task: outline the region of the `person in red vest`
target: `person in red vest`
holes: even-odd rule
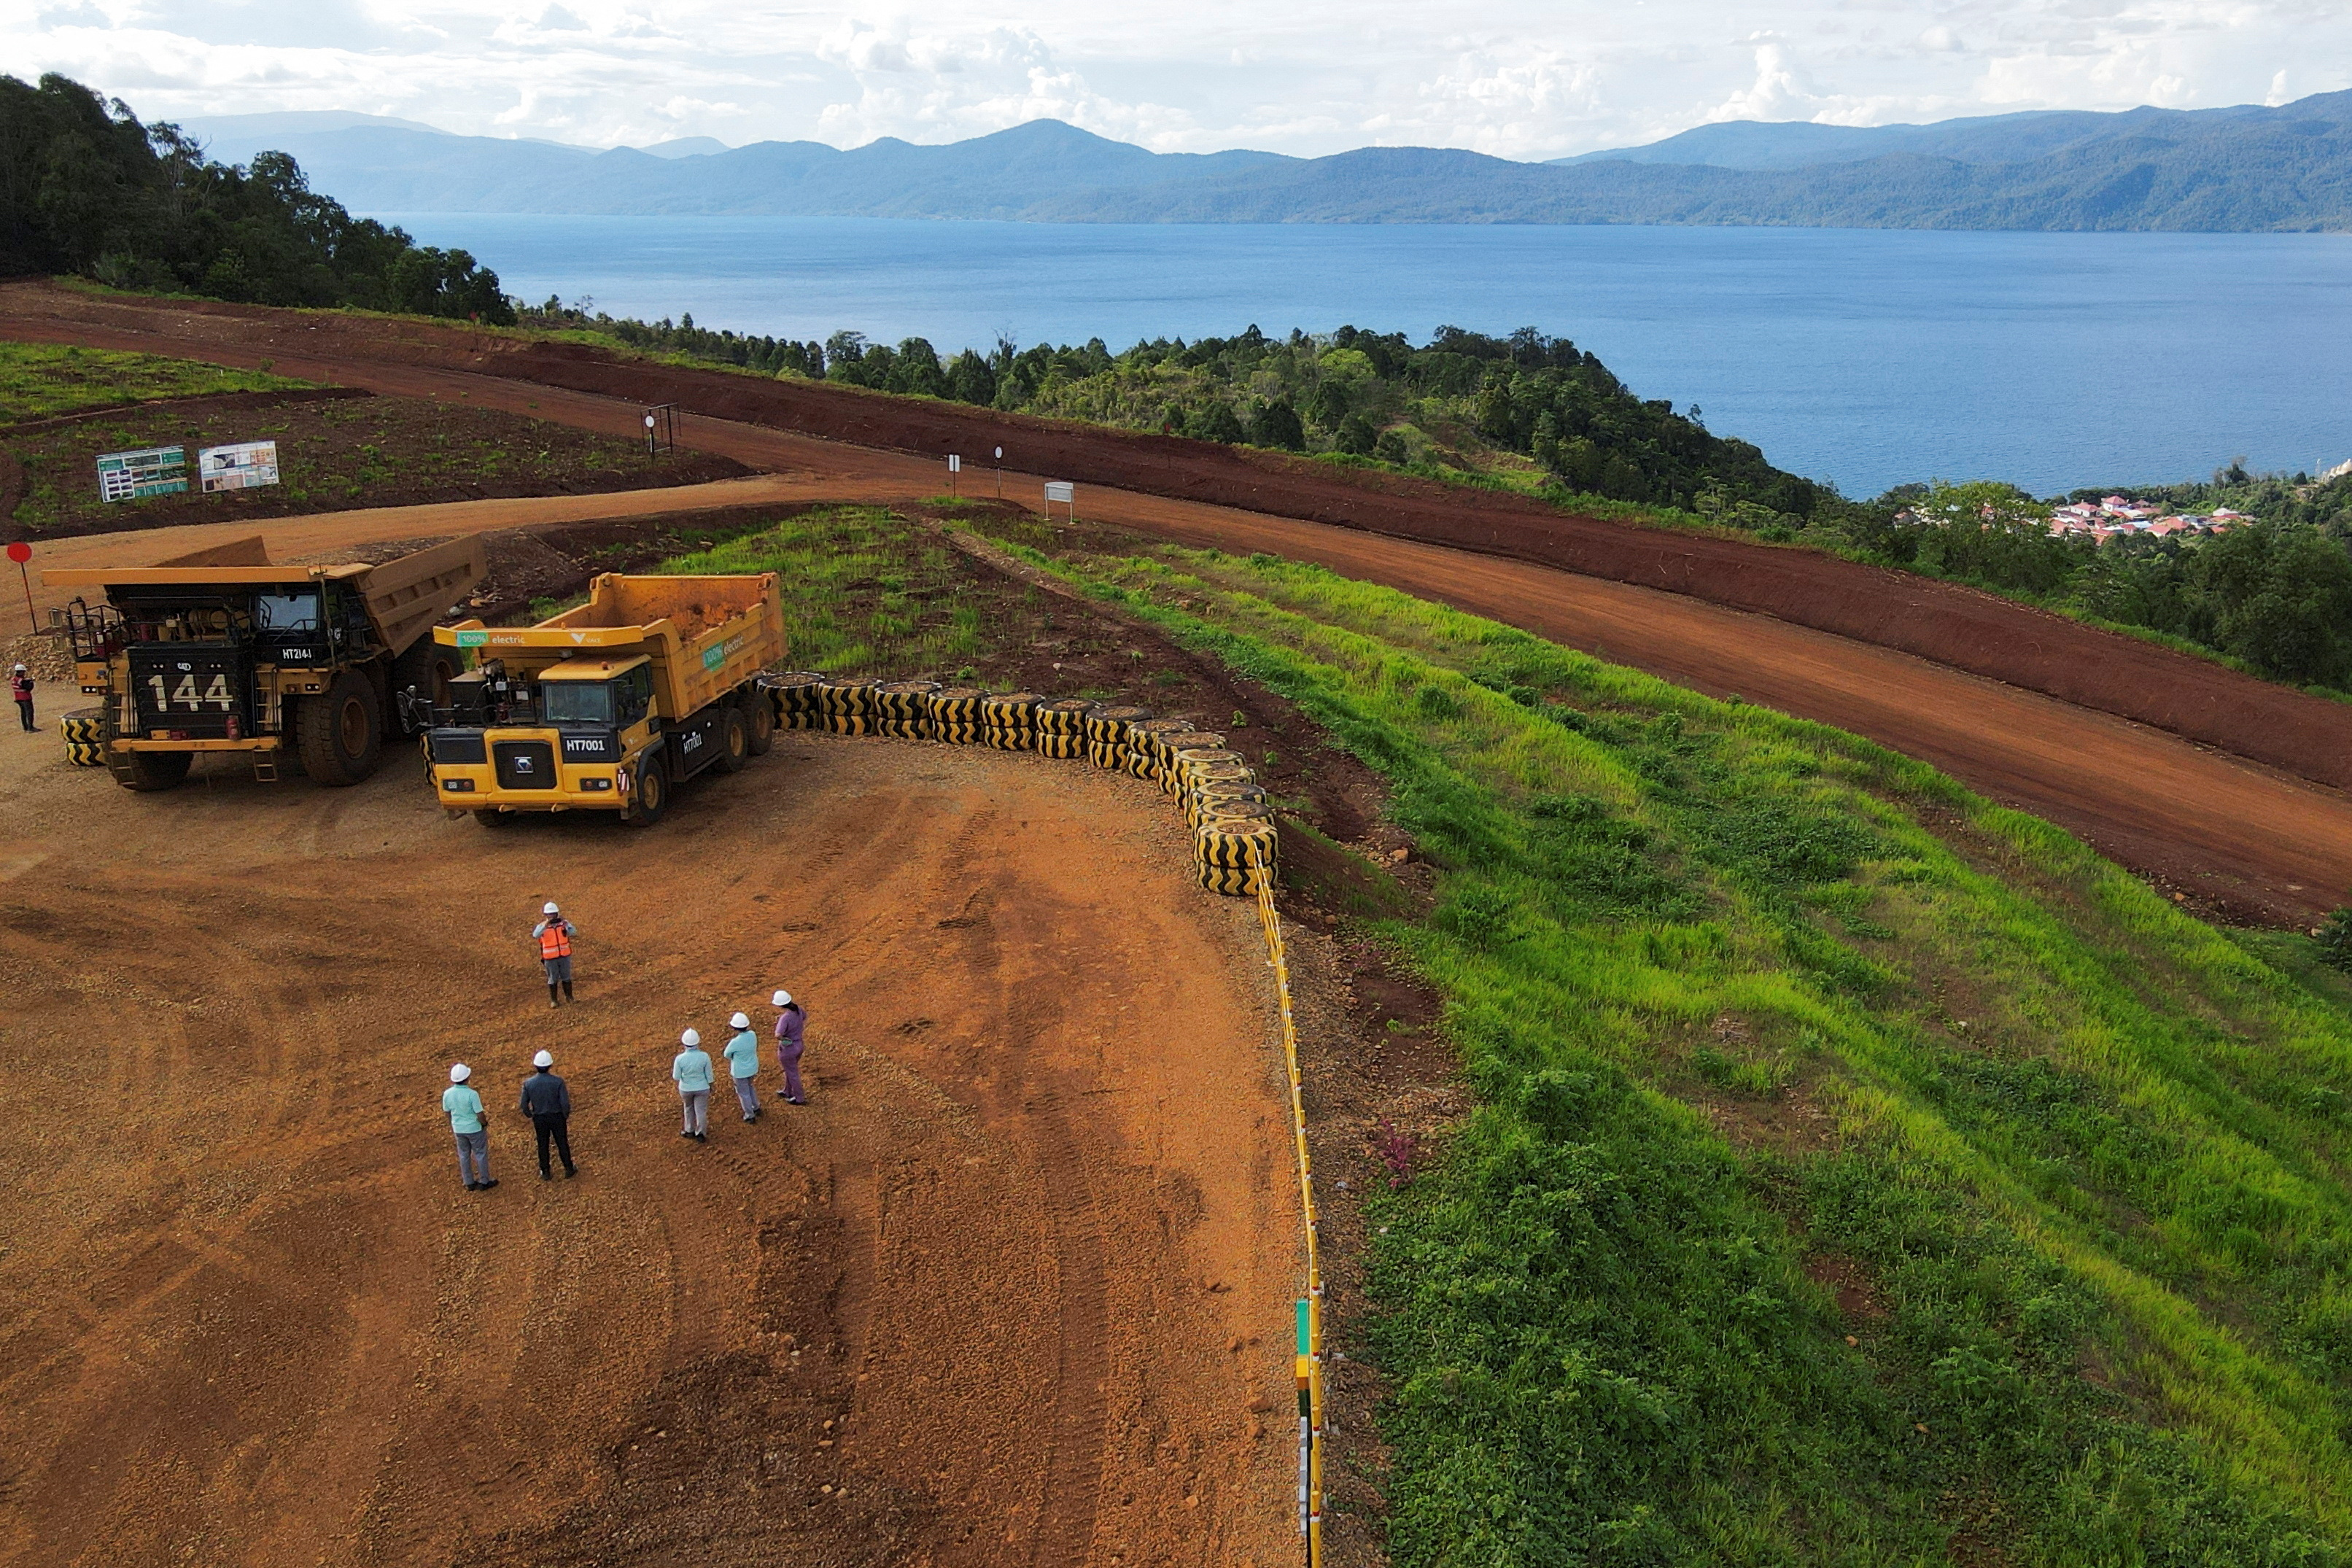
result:
[[[533,929],[532,937],[536,941],[545,973],[551,1007],[559,1006],[562,1001],[573,1000],[572,963],[572,941],[577,929],[562,916],[556,902],[549,901],[543,906],[543,920]]]
[[[28,733],[36,730],[34,709],[34,681],[26,666],[20,662],[15,665],[10,677],[10,694],[18,707],[22,729]]]

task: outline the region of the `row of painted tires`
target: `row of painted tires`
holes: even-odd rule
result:
[[[1152,781],[1182,807],[1194,837],[1196,872],[1203,888],[1232,896],[1249,896],[1278,868],[1278,851],[1274,813],[1244,762],[1220,733],[1196,731],[1187,720],[1159,718],[1146,709],[1022,692],[997,693],[928,681],[887,682],[795,672],[761,676],[782,727],[976,744],[1076,760]]]

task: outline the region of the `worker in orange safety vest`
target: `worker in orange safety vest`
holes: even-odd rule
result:
[[[573,1000],[572,961],[572,941],[577,930],[561,912],[556,902],[550,900],[543,907],[543,919],[530,933],[538,944],[552,1008],[561,1005],[561,1002]]]

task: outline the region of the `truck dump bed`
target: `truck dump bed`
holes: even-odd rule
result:
[[[119,586],[260,587],[314,580],[343,582],[361,594],[382,640],[394,656],[405,652],[440,616],[461,601],[486,574],[486,557],[479,535],[468,535],[381,564],[274,565],[269,562],[264,540],[258,536],[211,548],[147,567],[70,568],[44,571],[44,585],[110,588]]]
[[[436,640],[502,660],[512,672],[528,677],[577,653],[643,652],[651,659],[656,700],[664,718],[683,720],[782,658],[785,646],[778,577],[772,573],[755,575],[686,576],[604,574],[593,579],[588,602],[528,628],[489,628],[477,621],[436,628]]]

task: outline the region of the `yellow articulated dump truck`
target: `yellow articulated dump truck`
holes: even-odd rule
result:
[[[587,603],[528,628],[488,627],[477,621],[436,628],[436,640],[473,660],[433,712],[425,741],[433,788],[450,814],[471,811],[485,826],[511,823],[516,813],[612,810],[632,824],[649,825],[664,816],[676,785],[710,768],[729,773],[772,747],[775,709],[753,679],[783,657],[785,643],[777,575],[631,576],[614,574],[594,578]]]
[[[82,691],[102,698],[102,757],[119,784],[139,792],[170,789],[184,782],[197,753],[228,753],[248,758],[257,778],[273,780],[289,764],[328,786],[353,784],[375,773],[398,694],[442,689],[459,665],[426,634],[485,576],[485,553],[478,536],[468,536],[379,564],[273,565],[261,537],[250,538],[144,567],[50,570],[43,574],[45,585],[103,590],[101,604],[79,596],[62,612]]]

